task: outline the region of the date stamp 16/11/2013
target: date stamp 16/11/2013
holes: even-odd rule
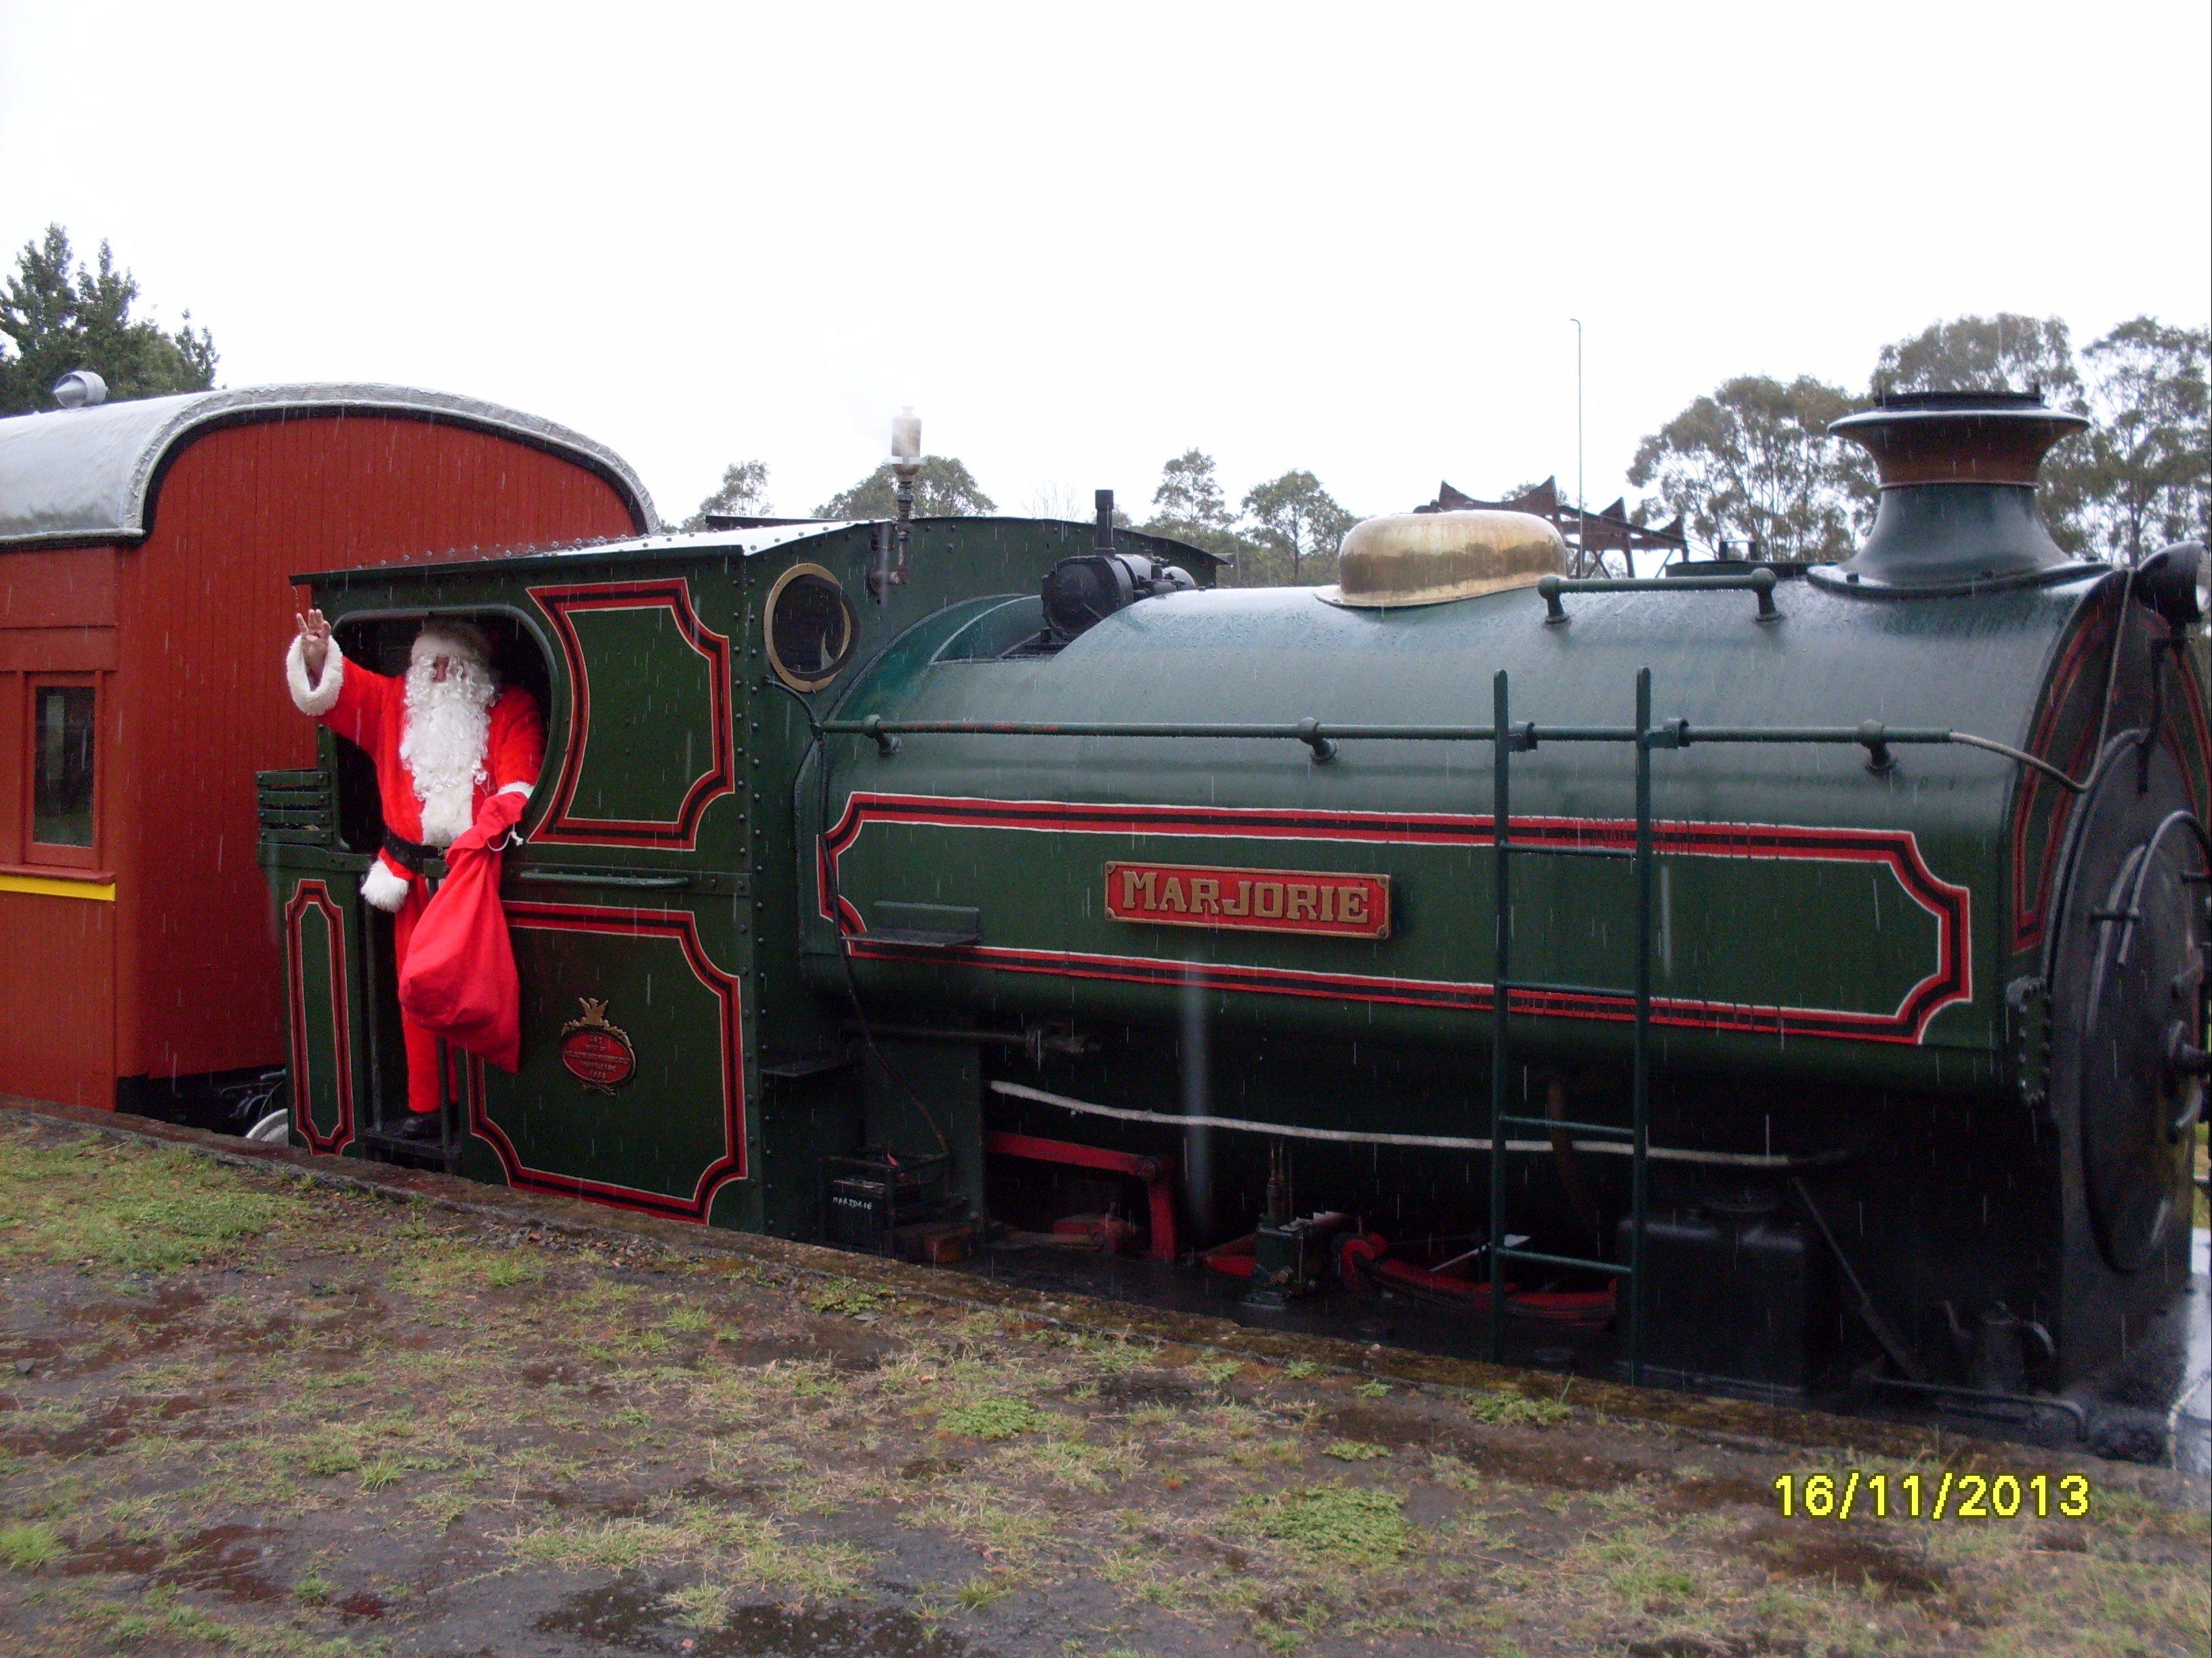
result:
[[[1818,1520],[1896,1519],[1931,1522],[2087,1517],[2094,1503],[2091,1480],[2084,1474],[1989,1474],[1944,1471],[1940,1475],[1852,1471],[1778,1475],[1772,1482],[1783,1518],[1807,1517]]]

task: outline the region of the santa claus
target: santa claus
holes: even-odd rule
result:
[[[483,820],[495,836],[515,823],[542,766],[544,747],[543,720],[534,699],[520,687],[501,685],[484,633],[466,622],[435,618],[424,623],[414,641],[404,679],[377,673],[342,654],[320,610],[301,616],[286,660],[287,680],[295,705],[368,753],[374,763],[386,835],[361,884],[363,901],[392,914],[397,963],[404,974],[415,929],[429,902],[423,863]],[[407,1060],[410,1138],[434,1138],[445,1092],[436,1036],[403,1011],[401,1022]]]

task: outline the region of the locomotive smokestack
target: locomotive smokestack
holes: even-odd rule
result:
[[[1882,395],[1874,409],[1832,422],[1829,434],[1858,441],[1874,457],[1882,492],[1875,522],[1856,555],[1839,568],[1844,581],[1869,586],[1923,591],[2021,580],[2069,562],[2048,532],[2036,506],[2035,490],[2040,463],[2051,446],[2090,423],[2083,417],[2049,408],[2036,390],[2025,393],[1997,392],[1932,392]]]
[[[1114,546],[1114,521],[1115,502],[1114,491],[1109,489],[1101,489],[1094,492],[1095,521],[1094,544],[1098,553],[1110,553]]]

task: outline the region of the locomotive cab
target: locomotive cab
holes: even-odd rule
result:
[[[295,1136],[316,1151],[439,1163],[476,1177],[692,1220],[814,1237],[823,1230],[822,1160],[884,1141],[878,1100],[846,1027],[852,1010],[814,993],[799,972],[803,855],[798,823],[823,721],[864,672],[894,672],[975,624],[1022,609],[1021,637],[1042,631],[1037,594],[1048,573],[1091,540],[1091,525],[1049,522],[917,519],[902,525],[805,523],[639,539],[564,552],[310,578],[349,655],[397,666],[423,616],[465,616],[494,634],[501,672],[539,696],[546,716],[547,759],[502,870],[502,894],[522,989],[523,1058],[514,1074],[454,1055],[444,1142],[428,1152],[391,1141],[384,1129],[404,1107],[389,924],[359,900],[359,884],[383,833],[372,776],[359,756],[326,735],[318,768],[262,775],[263,847],[286,950]],[[981,1212],[980,1101],[945,1111],[959,1147],[949,1159],[957,1199]],[[1206,554],[1131,534],[1127,547],[1159,562],[1211,571]]]

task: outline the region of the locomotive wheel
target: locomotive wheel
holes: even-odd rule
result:
[[[2168,841],[2142,882],[2141,918],[2131,929],[2121,920],[2147,852],[2142,846],[2128,854],[2100,913],[2098,946],[2090,982],[2082,1054],[2083,1109],[2081,1126],[2084,1193],[2099,1248],[2115,1271],[2134,1272],[2150,1257],[2172,1220],[2177,1165],[2186,1165],[2189,1137],[2171,1133],[2173,1123],[2201,1102],[2202,1080],[2177,1072],[2169,1062],[2177,1032],[2190,1041],[2197,1037],[2202,957],[2194,896],[2175,856],[2194,854],[2193,842]]]
[[[2099,1252],[2112,1271],[2132,1274],[2154,1259],[2176,1218],[2176,1193],[2185,1190],[2191,1138],[2183,1127],[2203,1105],[2203,1080],[2190,1062],[2203,1038],[2205,926],[2203,848],[2193,833],[2179,823],[2160,832],[2179,793],[2155,786],[2138,793],[2132,758],[2122,758],[2086,806],[2081,865],[2075,871],[2053,985],[2058,1050],[2053,1079],[2070,1078],[2084,1211]]]

